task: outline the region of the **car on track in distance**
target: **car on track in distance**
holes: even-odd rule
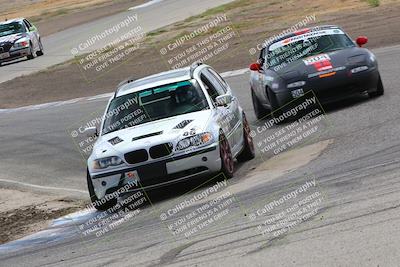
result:
[[[14,19],[0,22],[0,67],[2,63],[20,58],[26,57],[29,59],[33,59],[37,56],[40,56],[44,54],[43,47],[41,39],[39,32],[36,27],[25,18],[17,18],[19,19]]]
[[[251,72],[250,83],[252,100],[256,116],[260,119],[275,111],[280,110],[288,103],[312,91],[321,104],[334,102],[357,94],[366,93],[371,97],[384,95],[384,89],[376,58],[372,52],[362,47],[368,41],[367,37],[362,36],[353,41],[340,27],[332,25],[326,26],[319,26],[294,32],[265,43],[262,49],[257,62],[250,65]]]
[[[98,135],[90,156],[87,161],[87,183],[93,206],[100,211],[115,206],[121,193],[127,194],[141,190],[151,190],[180,182],[222,173],[225,179],[232,177],[234,172],[234,159],[245,161],[254,158],[255,152],[249,124],[237,98],[233,95],[230,86],[215,70],[204,64],[198,63],[186,68],[164,72],[136,80],[131,79],[121,83],[114,95],[110,100],[103,116],[100,128],[88,127],[85,131],[88,136]],[[126,186],[133,185],[128,189],[120,190]]]

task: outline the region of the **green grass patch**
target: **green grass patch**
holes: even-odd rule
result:
[[[380,0],[367,0],[367,2],[368,2],[370,6],[375,7],[381,6],[380,5]]]
[[[157,29],[159,30],[152,31],[148,33],[147,32],[147,37],[153,37],[166,32],[168,31],[165,29]]]

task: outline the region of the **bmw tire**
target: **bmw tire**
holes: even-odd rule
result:
[[[234,169],[234,161],[233,157],[229,143],[227,139],[223,133],[220,133],[219,140],[220,155],[221,161],[221,171],[226,179],[228,179],[233,177]]]
[[[30,42],[30,51],[28,56],[27,54],[27,59],[30,60],[34,59],[35,57],[35,53],[32,45]]]
[[[95,193],[92,181],[88,171],[87,172],[87,178],[88,190],[90,195],[90,199],[93,205],[93,207],[100,211],[105,211],[113,207],[117,204],[117,200],[116,198],[112,198],[107,201],[105,198],[101,199],[97,198],[96,194]]]
[[[251,131],[250,126],[246,118],[245,114],[243,114],[243,125],[244,143],[243,148],[239,155],[238,154],[237,160],[241,162],[249,161],[255,157],[255,150],[254,145],[253,138],[251,135]]]
[[[43,46],[41,41],[39,38],[39,51],[36,52],[36,55],[39,56],[43,56],[44,54],[43,50]]]

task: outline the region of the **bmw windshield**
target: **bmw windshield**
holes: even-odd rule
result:
[[[0,37],[1,37],[14,34],[22,33],[24,32],[24,28],[22,24],[18,22],[11,22],[13,23],[4,24],[0,24]]]
[[[102,134],[105,134],[126,128],[132,127],[149,122],[184,114],[209,109],[207,100],[202,90],[196,80],[190,80],[166,85],[162,86],[143,90],[115,98],[111,102],[105,117]]]
[[[318,35],[318,31],[315,35],[307,34],[309,35],[296,36],[273,44],[269,47],[269,51],[266,57],[266,64],[270,67],[275,67],[283,64],[287,64],[306,57],[319,54],[343,49],[356,46],[355,45],[352,40],[340,30],[333,30],[329,31],[325,31]]]

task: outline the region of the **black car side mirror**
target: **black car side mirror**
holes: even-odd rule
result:
[[[257,62],[258,63],[255,63],[251,64],[249,68],[250,68],[251,71],[258,71],[258,72],[262,70],[262,68],[261,64]]]

